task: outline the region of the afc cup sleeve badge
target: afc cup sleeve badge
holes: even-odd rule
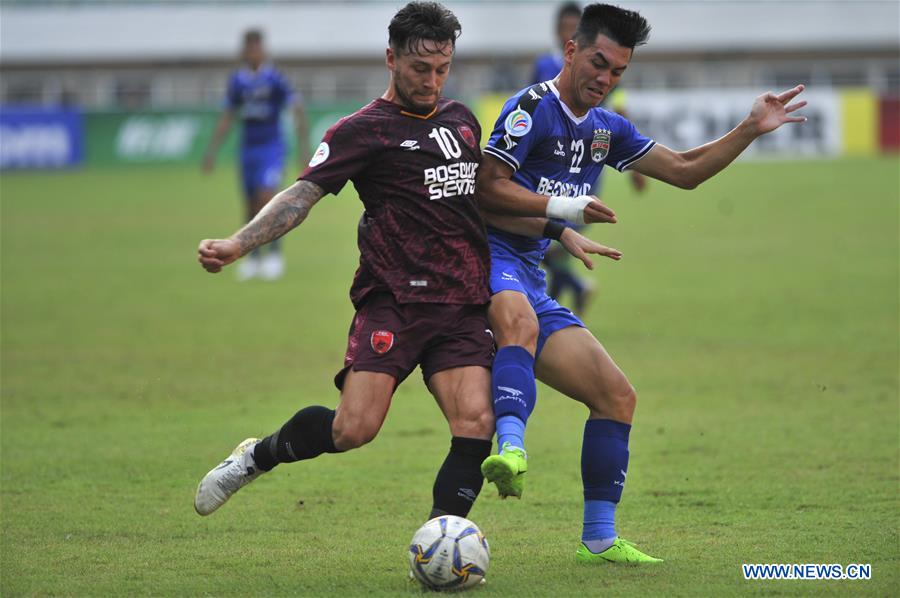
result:
[[[392,332],[385,330],[377,330],[371,333],[370,344],[373,350],[377,354],[382,355],[388,352],[393,346],[395,337]]]
[[[533,122],[531,115],[526,111],[521,108],[518,108],[510,112],[504,122],[504,127],[507,133],[513,137],[521,137],[529,133],[532,128]]]
[[[328,143],[323,141],[319,145],[313,155],[309,163],[309,167],[314,167],[326,161],[330,154],[330,149]]]
[[[598,163],[603,161],[608,155],[610,147],[611,133],[609,130],[599,129],[594,132],[593,139],[591,145],[591,157],[594,162]]]

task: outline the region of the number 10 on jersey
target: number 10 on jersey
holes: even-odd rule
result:
[[[446,159],[457,158],[461,157],[461,148],[450,130],[444,127],[433,128],[427,137],[434,139],[438,144]]]

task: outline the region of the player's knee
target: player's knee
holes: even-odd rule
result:
[[[604,406],[605,414],[608,418],[627,423],[631,423],[635,409],[637,398],[636,391],[630,383],[626,382],[617,387],[607,394]]]
[[[492,437],[494,432],[495,424],[494,416],[489,405],[485,405],[484,409],[481,409],[457,415],[450,423],[451,433],[455,436],[459,436],[471,438],[481,438],[488,439]]]
[[[370,425],[363,421],[359,420],[353,422],[339,421],[335,418],[332,434],[335,447],[343,451],[360,447],[372,441],[376,436],[378,432],[378,427]]]
[[[532,346],[536,344],[539,332],[539,327],[537,319],[533,313],[519,313],[517,312],[504,319],[502,333],[498,335],[499,339],[501,345],[515,345],[527,347]]]
[[[628,415],[629,421],[635,410],[637,399],[637,394],[635,388],[630,383],[625,386],[624,390],[620,395],[617,402],[622,412]]]
[[[625,423],[631,423],[636,405],[637,397],[636,390],[626,379],[622,379],[611,387],[597,388],[583,397],[576,397],[588,406],[594,418],[611,419]]]

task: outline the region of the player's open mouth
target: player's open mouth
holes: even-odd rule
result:
[[[599,99],[601,99],[605,96],[605,92],[602,90],[592,88],[588,87],[587,89],[589,93]]]

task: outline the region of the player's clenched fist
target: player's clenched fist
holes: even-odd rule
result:
[[[607,206],[601,201],[594,196],[586,196],[592,199],[584,208],[584,220],[586,224],[595,223],[617,223],[616,216],[612,209]]]
[[[549,197],[546,206],[546,217],[563,220],[577,224],[596,223],[616,223],[616,218],[614,212],[593,195],[583,195],[576,197],[554,196]]]
[[[235,261],[241,256],[240,249],[240,245],[235,241],[228,239],[207,239],[200,242],[198,250],[198,260],[204,269],[211,273],[219,273],[223,267]]]

